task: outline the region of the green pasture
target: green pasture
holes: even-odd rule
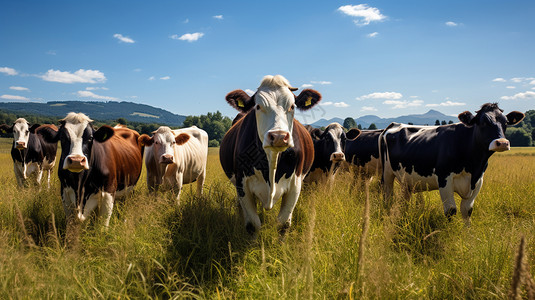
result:
[[[525,272],[521,278],[533,277],[535,266],[535,148],[515,148],[508,152],[491,157],[482,189],[475,203],[471,227],[465,227],[459,213],[450,221],[444,216],[438,191],[415,194],[409,202],[397,198],[393,208],[383,206],[378,176],[368,182],[370,196],[366,198],[366,180],[351,172],[341,172],[332,186],[324,183],[305,186],[295,210],[292,227],[282,242],[278,236],[276,218],[278,206],[272,211],[260,211],[263,227],[257,239],[252,241],[245,231],[240,211],[235,202],[235,190],[220,168],[218,149],[210,147],[204,197],[195,197],[195,186],[185,185],[179,206],[170,192],[151,194],[147,192],[144,172],[132,195],[117,200],[109,228],[104,230],[96,217],[84,223],[79,232],[69,233],[67,246],[65,219],[61,203],[57,173],[53,174],[52,188],[31,186],[21,190],[16,185],[10,155],[11,139],[0,139],[0,299],[95,299],[106,298],[136,299],[157,298],[264,299],[506,299],[511,289],[516,254],[521,237],[525,237]],[[521,282],[520,294],[527,298],[527,286]],[[365,213],[368,198],[369,214]]]

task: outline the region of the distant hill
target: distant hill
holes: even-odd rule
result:
[[[365,128],[369,127],[372,122],[379,128],[383,128],[387,127],[390,123],[394,122],[405,123],[412,123],[416,125],[434,125],[437,119],[441,121],[445,120],[447,122],[451,121],[456,122],[460,121],[455,117],[449,116],[435,110],[430,110],[423,114],[415,114],[403,116],[392,118],[381,118],[377,116],[373,115],[366,115],[355,119],[355,122]],[[309,125],[316,127],[322,127],[327,125],[333,122],[337,122],[343,124],[344,119],[338,118],[333,118],[328,120],[324,119],[321,119]]]
[[[60,117],[66,116],[68,112],[81,112],[96,120],[115,120],[119,118],[123,118],[129,121],[144,123],[154,123],[163,124],[171,126],[181,126],[187,116],[178,115],[162,109],[147,105],[129,102],[125,102],[109,101],[105,102],[89,101],[52,101],[45,103],[40,103],[0,102],[0,109],[10,112],[22,115],[27,114],[32,114],[45,116]]]

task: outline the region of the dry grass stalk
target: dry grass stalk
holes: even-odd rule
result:
[[[528,296],[528,299],[535,299],[535,295],[533,279],[529,273],[529,269],[526,263],[525,244],[525,238],[526,237],[522,236],[520,242],[517,254],[515,260],[515,265],[509,297],[511,299],[522,299],[522,295],[521,288],[523,284],[526,284],[526,288]]]
[[[26,241],[27,246],[31,247],[35,247],[36,246],[34,241],[30,235],[28,234],[24,221],[24,219],[18,205],[15,204],[15,208],[17,216],[17,221],[18,221],[22,231],[24,240]]]
[[[357,278],[360,278],[360,274],[362,270],[363,263],[364,257],[364,252],[369,226],[370,212],[369,214],[370,206],[370,201],[369,188],[370,184],[373,179],[373,177],[366,181],[365,188],[366,195],[365,202],[365,206],[362,224],[362,231],[359,243],[358,257],[357,264]]]

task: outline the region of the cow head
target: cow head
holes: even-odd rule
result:
[[[94,141],[101,143],[106,141],[114,135],[114,130],[111,126],[103,125],[97,130],[94,129],[90,119],[83,113],[76,113],[70,112],[64,119],[60,120],[60,126],[57,131],[49,127],[43,127],[39,131],[47,142],[53,143],[59,140],[61,144],[63,165],[61,167],[65,170],[76,173],[89,169],[89,161],[91,157],[93,145]]]
[[[28,122],[23,118],[18,118],[11,127],[5,124],[0,125],[0,130],[10,133],[13,133],[14,141],[13,147],[20,150],[27,149],[30,136],[31,133],[35,133],[35,129],[41,125],[35,124],[30,127]]]
[[[502,152],[510,149],[510,142],[505,137],[505,132],[508,125],[517,125],[525,116],[523,113],[516,111],[511,112],[505,116],[496,103],[485,103],[474,117],[470,111],[465,111],[458,116],[462,123],[468,126],[474,126],[476,143],[480,144],[484,147],[488,147],[488,151]]]
[[[321,142],[322,151],[326,155],[325,159],[329,158],[329,161],[336,163],[345,160],[345,155],[343,151],[345,149],[346,139],[354,140],[360,134],[360,130],[356,129],[353,129],[347,133],[344,132],[343,127],[337,123],[333,123],[328,125],[319,138],[320,144]]]
[[[174,158],[174,149],[175,145],[178,146],[185,144],[190,138],[190,134],[182,133],[176,136],[170,128],[165,126],[160,126],[156,131],[152,132],[153,136],[151,137],[145,134],[141,135],[138,140],[141,145],[149,146],[153,146],[153,152],[156,158],[160,164],[168,164],[175,163]]]
[[[279,75],[273,76],[269,75],[264,77],[258,89],[254,95],[250,97],[242,90],[236,90],[227,94],[226,99],[229,104],[241,112],[246,113],[254,109],[257,126],[258,136],[265,150],[278,153],[294,146],[292,135],[293,124],[295,109],[303,110],[307,110],[311,108],[321,100],[321,96],[317,91],[309,89],[305,89],[297,97],[291,92],[296,90],[296,88],[292,88],[289,83],[283,76]]]

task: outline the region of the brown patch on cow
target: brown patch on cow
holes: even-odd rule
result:
[[[239,111],[244,113],[249,111],[253,108],[255,103],[254,100],[254,94],[252,98],[245,92],[242,90],[234,90],[226,95],[225,99],[229,104],[230,105]]]
[[[183,133],[182,133],[175,137],[175,141],[179,146],[185,144],[190,138],[189,134]]]

